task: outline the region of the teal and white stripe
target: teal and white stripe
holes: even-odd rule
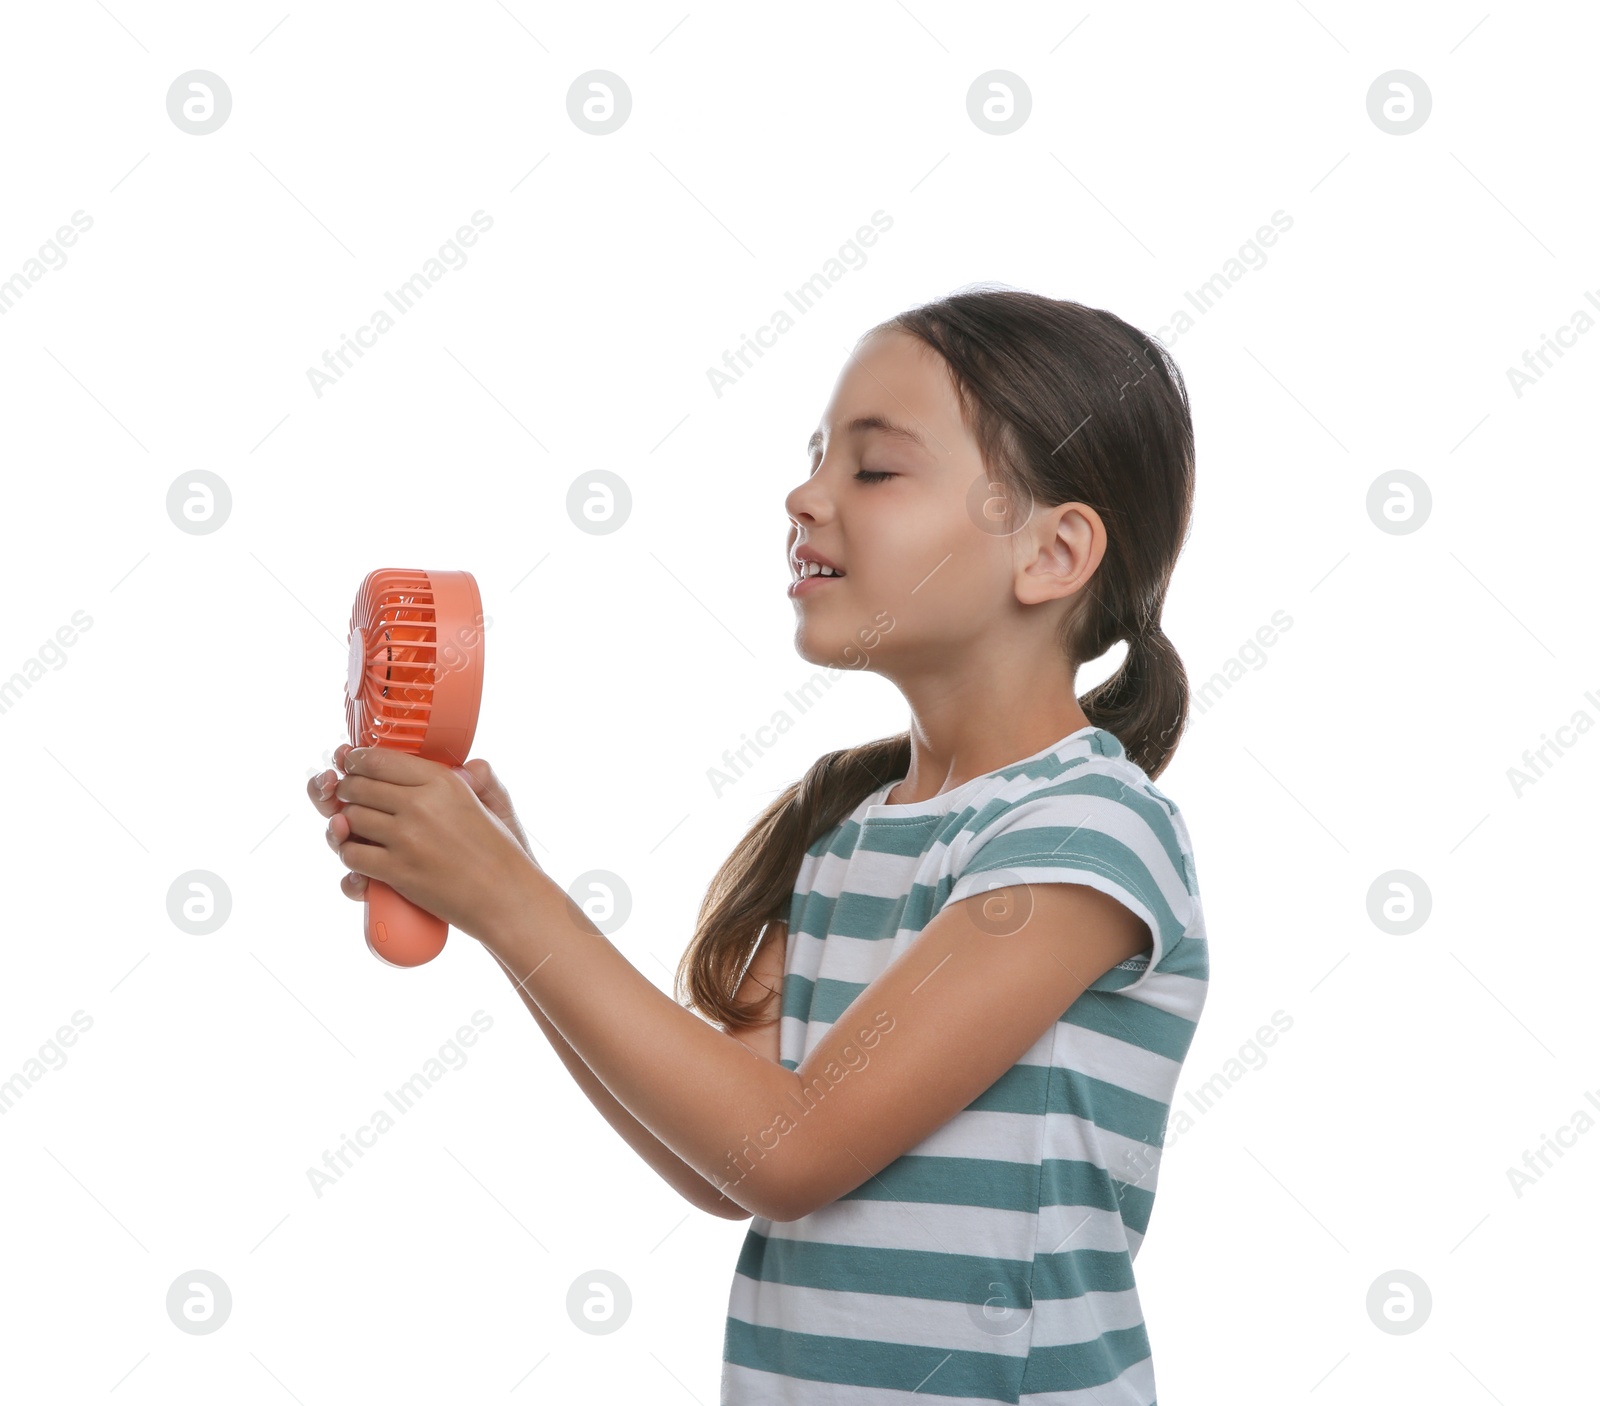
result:
[[[1109,970],[1000,1078],[946,1124],[854,1191],[794,1222],[752,1217],[729,1295],[721,1406],[883,1406],[884,1402],[1017,1403],[1034,1406],[1153,1406],[1157,1390],[1132,1264],[1149,1225],[1167,1113],[1204,1001],[1210,968],[1190,837],[1176,807],[1129,758],[1113,733],[1090,726],[1027,758],[920,803],[887,805],[888,781],[807,852],[791,900],[780,1032],[781,1063],[794,1070],[847,1007],[944,905],[985,890],[996,870],[1013,871],[1030,883],[1084,883],[1118,898],[1148,924],[1155,950]]]

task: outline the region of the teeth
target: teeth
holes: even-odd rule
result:
[[[823,566],[816,562],[806,561],[801,563],[803,576],[808,576],[822,575],[835,576],[842,574],[829,567]]]

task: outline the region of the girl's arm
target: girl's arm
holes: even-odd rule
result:
[[[1103,973],[1151,945],[1150,929],[1121,902],[1088,886],[1055,882],[979,892],[941,910],[906,949],[855,998],[794,1071],[764,1059],[673,1001],[643,976],[548,875],[531,868],[479,940],[522,980],[533,1001],[620,1104],[680,1159],[736,1203],[776,1222],[797,1220],[861,1185],[951,1119],[1000,1078]],[[996,939],[997,911],[1005,920],[1006,938]]]
[[[749,1219],[751,1212],[718,1191],[707,1178],[681,1159],[633,1116],[610,1092],[554,1026],[503,961],[499,963],[563,1064],[598,1111],[639,1156],[692,1205],[727,1219]],[[758,1011],[763,1018],[757,1025],[725,1031],[760,1057],[778,1064],[778,1016],[785,952],[783,922],[769,924],[736,995],[740,1004],[752,1002],[763,989],[769,993],[768,1003]],[[472,785],[485,805],[507,825],[536,865],[527,837],[503,788],[486,763],[468,769]],[[307,791],[319,813],[331,821],[343,809],[343,802],[325,792],[319,776],[308,783]],[[347,897],[365,900],[366,876],[351,872],[344,876],[341,886]],[[335,760],[342,765],[347,746],[337,750]]]
[[[605,1120],[643,1160],[690,1203],[713,1214],[732,1220],[750,1219],[751,1212],[715,1189],[707,1178],[677,1156],[615,1098],[560,1033],[502,960],[498,962],[567,1070]],[[761,1013],[766,1018],[750,1027],[725,1031],[757,1055],[778,1064],[778,1015],[783,973],[785,924],[771,923],[761,941],[736,996],[740,1004],[754,1000],[763,989],[771,994]]]

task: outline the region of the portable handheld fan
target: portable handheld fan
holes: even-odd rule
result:
[[[482,692],[484,618],[478,584],[467,571],[380,569],[367,574],[358,591],[351,615],[345,708],[352,745],[390,747],[451,766],[464,765],[475,734]],[[375,879],[366,888],[364,932],[368,948],[383,961],[399,967],[416,967],[436,957],[446,943],[448,924]]]

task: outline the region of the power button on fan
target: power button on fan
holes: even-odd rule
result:
[[[381,921],[377,921],[374,925],[375,935],[376,941],[381,944],[387,942],[388,936],[386,929],[386,925]]]
[[[351,630],[348,663],[347,686],[347,696],[353,700],[360,700],[365,666],[365,649],[363,633],[361,627],[355,627]]]

